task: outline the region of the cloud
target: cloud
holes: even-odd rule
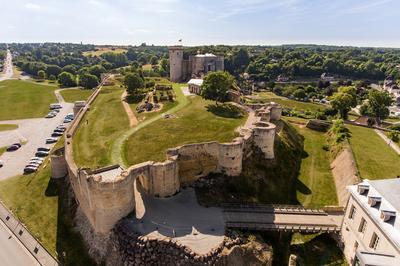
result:
[[[89,4],[97,7],[101,7],[105,5],[103,2],[95,0],[89,0],[88,2]]]
[[[40,10],[42,7],[40,5],[32,3],[27,3],[23,6],[26,8],[32,10]]]
[[[373,10],[377,7],[380,6],[384,5],[390,2],[393,2],[393,0],[375,0],[373,1],[366,1],[359,5],[354,6],[343,10],[341,13],[344,14],[356,14]]]

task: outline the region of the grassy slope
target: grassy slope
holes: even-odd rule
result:
[[[80,166],[84,166],[94,168],[108,165],[112,163],[110,157],[111,147],[116,138],[125,131],[129,129],[129,121],[121,102],[121,95],[124,90],[116,86],[114,87],[104,87],[95,102],[91,107],[90,111],[85,116],[74,138],[73,146],[75,163]]]
[[[70,102],[72,103],[76,101],[85,100],[93,93],[93,90],[74,89],[64,89],[66,90],[61,90],[60,92],[66,102]]]
[[[96,51],[88,51],[83,53],[84,56],[99,56],[104,53],[108,52],[119,53],[123,53],[127,51],[126,49],[121,48],[117,48],[113,50],[110,48],[98,48],[98,50]]]
[[[348,126],[352,134],[350,141],[350,143],[354,153],[356,162],[361,176],[361,178],[374,179],[378,179],[393,178],[400,174],[400,157],[371,129],[354,126]]]
[[[135,164],[149,160],[160,161],[165,159],[165,152],[168,148],[172,148],[181,145],[191,143],[210,141],[215,140],[221,142],[231,141],[237,134],[233,131],[244,122],[246,118],[236,119],[229,119],[216,116],[206,110],[206,106],[213,103],[197,96],[190,99],[191,104],[176,113],[177,118],[167,119],[161,119],[142,129],[130,136],[126,143],[124,150],[126,159],[129,164]]]
[[[36,84],[31,82],[16,80],[8,80],[0,82],[0,120],[20,119],[42,117],[48,112],[50,103],[57,102],[56,98],[54,94],[55,86],[44,85]]]
[[[18,128],[18,125],[12,124],[0,124],[0,131],[3,131],[14,130]]]
[[[330,158],[329,151],[322,150],[323,145],[326,144],[326,137],[323,133],[306,128],[298,128],[297,129],[304,138],[304,144],[305,158],[303,158],[301,165],[299,178],[299,188],[302,183],[305,187],[297,190],[297,197],[299,201],[303,206],[312,207],[319,207],[337,204],[337,199],[336,190],[331,170],[330,169]]]
[[[261,92],[259,94],[261,101],[273,101],[280,104],[284,107],[293,108],[297,110],[307,111],[305,110],[314,111],[323,110],[327,108],[325,105],[318,104],[307,102],[303,102],[287,99],[283,97],[278,96],[271,92]]]
[[[0,147],[0,156],[6,151],[7,147]]]
[[[48,159],[44,167],[38,173],[34,174],[14,177],[0,182],[0,198],[27,227],[31,232],[46,248],[51,253],[56,257],[65,251],[66,257],[59,257],[60,261],[65,265],[94,265],[83,251],[84,249],[83,243],[79,234],[72,230],[73,223],[68,216],[65,215],[65,208],[61,204],[62,202],[59,197],[59,186],[50,180],[51,171]]]

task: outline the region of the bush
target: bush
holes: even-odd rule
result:
[[[351,132],[345,126],[343,120],[333,120],[333,124],[329,131],[328,132],[329,135],[335,139],[333,140],[337,143],[340,143],[347,139],[349,139],[351,136]]]
[[[388,133],[388,137],[394,142],[399,142],[400,139],[399,132],[395,131],[392,131]]]

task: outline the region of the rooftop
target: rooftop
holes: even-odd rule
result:
[[[207,53],[205,54],[200,54],[194,55],[197,57],[215,57],[217,56],[211,53]]]
[[[358,185],[350,186],[348,188],[352,196],[360,205],[380,229],[385,236],[390,240],[397,249],[400,250],[400,182],[400,178],[394,179],[379,180],[371,181],[366,179],[361,183],[359,185],[365,185],[368,189],[368,193],[361,194],[357,192]],[[388,222],[383,221],[381,217],[381,211],[396,212],[396,216],[392,221]],[[376,197],[381,198],[380,205],[374,206],[370,206],[368,202],[368,197]]]
[[[192,79],[190,80],[189,80],[188,84],[191,84],[201,86],[203,83],[203,79]]]

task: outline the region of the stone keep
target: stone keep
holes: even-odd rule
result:
[[[170,70],[170,80],[173,82],[179,82],[182,80],[183,62],[183,47],[181,46],[170,46],[169,49]]]

